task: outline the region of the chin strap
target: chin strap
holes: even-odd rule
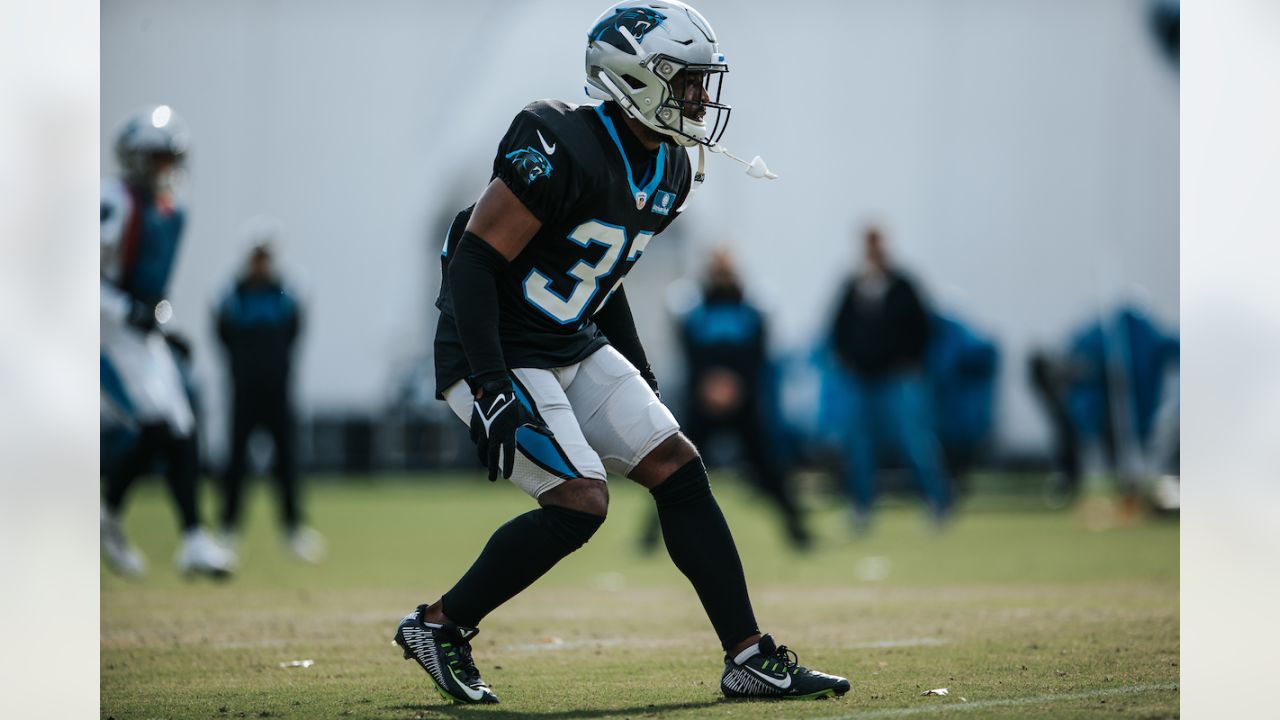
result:
[[[693,176],[689,192],[686,197],[685,202],[675,211],[678,213],[683,213],[689,204],[697,190],[700,189],[705,179],[705,146],[700,144],[698,148],[698,159],[697,168]]]

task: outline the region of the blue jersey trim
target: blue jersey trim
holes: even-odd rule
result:
[[[643,189],[646,205],[652,201],[654,191],[663,178],[665,170],[666,144],[659,146],[656,165],[652,170],[652,176],[648,175],[642,180],[643,188],[638,187],[634,181],[631,167],[613,122],[605,113],[602,104],[595,107],[595,111],[612,139],[623,161],[629,186],[631,191],[633,200]]]

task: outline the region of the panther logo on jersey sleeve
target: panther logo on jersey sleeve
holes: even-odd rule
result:
[[[509,160],[514,168],[524,179],[527,184],[531,184],[539,178],[547,177],[551,175],[553,168],[549,158],[541,152],[531,146],[515,150],[506,154],[505,158]]]
[[[590,34],[590,40],[607,43],[625,52],[637,54],[630,39],[620,29],[626,29],[637,42],[641,41],[648,33],[662,24],[666,16],[650,8],[635,7],[617,10],[616,14],[603,20],[594,27]]]

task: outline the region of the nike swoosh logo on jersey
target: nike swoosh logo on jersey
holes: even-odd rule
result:
[[[792,681],[792,676],[786,675],[781,679],[758,671],[753,668],[744,666],[745,669],[774,686],[780,689],[786,689],[790,688]]]
[[[489,435],[491,423],[513,402],[514,398],[505,395],[505,393],[498,396],[489,408],[491,412],[487,413],[477,402],[476,409],[479,414],[487,436]]]
[[[539,130],[535,130],[541,143],[548,156],[554,154],[556,149],[556,144],[548,144],[548,143]]]

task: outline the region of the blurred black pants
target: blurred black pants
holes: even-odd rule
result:
[[[708,414],[695,404],[681,423],[681,429],[695,446],[702,449],[717,435],[725,434],[737,439],[744,463],[743,476],[774,505],[781,515],[789,539],[797,548],[809,545],[810,537],[801,512],[792,494],[787,475],[779,466],[774,456],[772,440],[765,429],[765,419],[754,401],[746,404],[746,408],[719,415]],[[643,547],[656,547],[659,530],[655,514],[640,538]]]
[[[752,484],[774,504],[788,522],[797,522],[799,514],[786,483],[786,476],[778,467],[773,455],[771,442],[764,429],[764,419],[757,410],[741,410],[717,417],[706,414],[699,408],[693,411],[682,429],[696,447],[702,448],[717,434],[726,434],[737,439],[746,466],[744,474]]]
[[[301,523],[298,495],[298,476],[296,464],[295,423],[286,383],[255,387],[244,383],[237,383],[233,399],[230,459],[223,477],[223,503],[221,520],[224,530],[236,530],[239,524],[242,505],[242,490],[248,467],[248,443],[254,432],[259,429],[266,430],[273,440],[274,474],[280,501],[281,520],[286,530],[293,529]]]
[[[153,470],[158,459],[164,462],[164,476],[177,510],[180,527],[184,532],[195,529],[199,524],[198,491],[198,452],[195,433],[185,436],[177,436],[165,424],[150,424],[142,427],[135,443],[124,457],[106,473],[104,501],[109,510],[117,514],[121,513],[126,495],[136,478]]]

